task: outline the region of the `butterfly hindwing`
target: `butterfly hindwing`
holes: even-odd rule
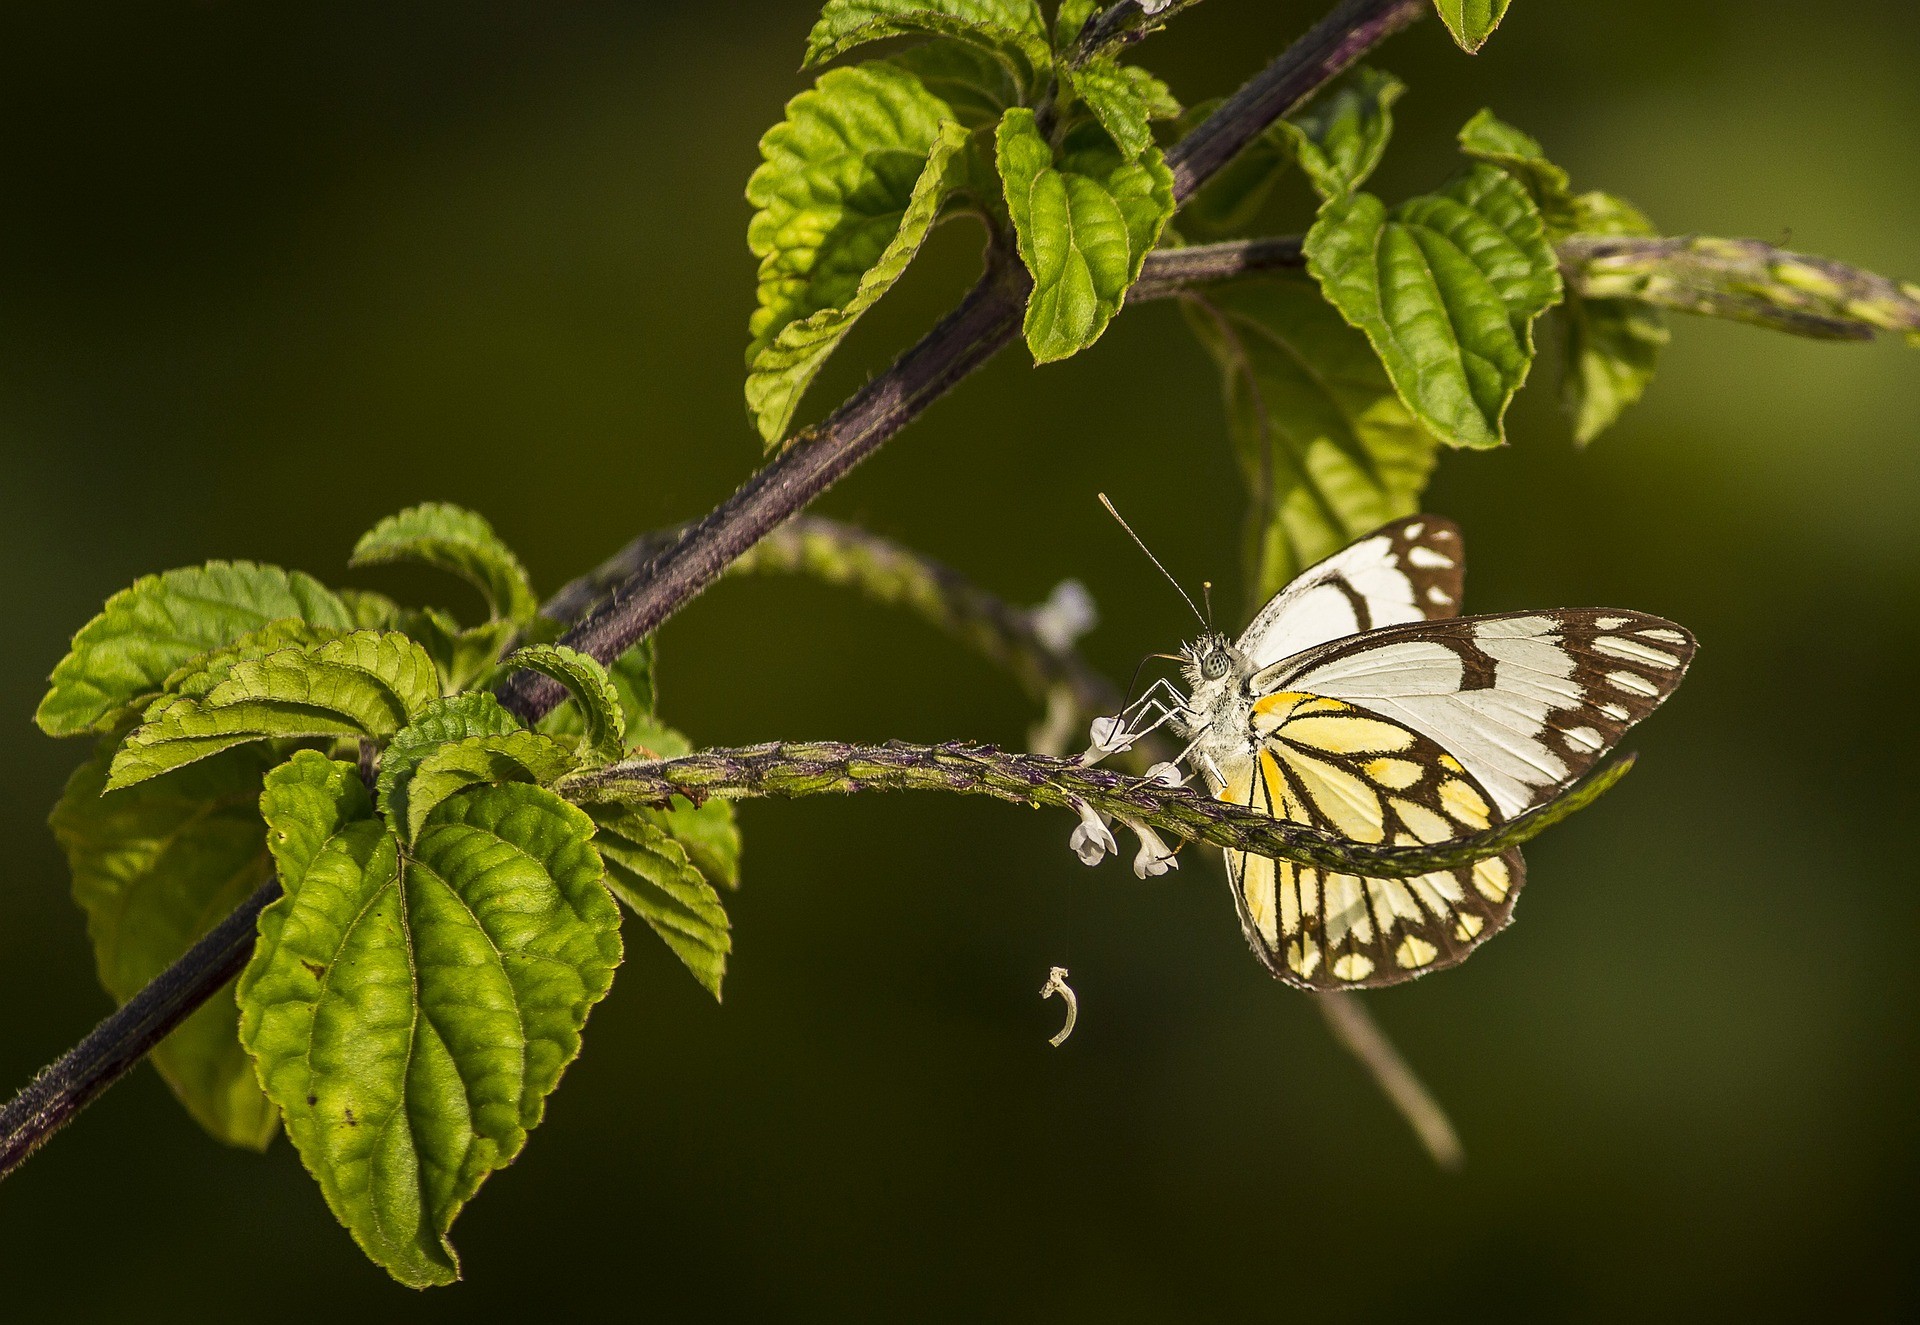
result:
[[[1692,635],[1668,620],[1626,610],[1596,609],[1500,614],[1396,625],[1323,645],[1254,676],[1254,690],[1299,690],[1339,698],[1428,737],[1464,765],[1508,817],[1540,804],[1586,772],[1677,687],[1695,651]]]
[[[1238,640],[1238,647],[1258,666],[1264,666],[1335,639],[1390,625],[1453,615],[1459,611],[1464,574],[1464,551],[1459,529],[1439,516],[1418,515],[1387,524],[1301,573],[1267,603]]]
[[[1230,851],[1225,854],[1237,908],[1247,939],[1273,974],[1292,985],[1317,990],[1391,985],[1456,963],[1507,923],[1525,876],[1518,850],[1464,868],[1407,879],[1371,879]],[[1474,777],[1431,738],[1342,701],[1311,693],[1275,692],[1255,703],[1250,758],[1228,770],[1217,795],[1354,842],[1408,844],[1447,841],[1499,822],[1501,813]]]

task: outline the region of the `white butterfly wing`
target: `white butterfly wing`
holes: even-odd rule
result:
[[[1668,620],[1631,611],[1602,609],[1516,613],[1397,625],[1322,645],[1269,667],[1252,680],[1256,692],[1302,692],[1349,701],[1428,737],[1463,764],[1507,818],[1540,803],[1583,774],[1678,686],[1696,650],[1692,635]]]
[[[1463,541],[1455,524],[1433,515],[1419,515],[1391,522],[1303,572],[1270,600],[1244,631],[1237,645],[1260,668],[1331,641],[1385,626],[1451,616],[1459,611],[1464,571]]]

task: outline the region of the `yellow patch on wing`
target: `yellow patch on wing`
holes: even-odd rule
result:
[[[1435,918],[1443,918],[1451,913],[1453,907],[1463,900],[1466,894],[1457,877],[1452,872],[1439,872],[1405,880],[1408,887]]]
[[[1377,758],[1362,765],[1362,772],[1375,783],[1390,790],[1403,791],[1415,785],[1423,779],[1426,770],[1419,764],[1408,760],[1389,758]]]
[[[1479,934],[1484,927],[1484,919],[1479,915],[1469,912],[1463,912],[1458,917],[1454,932],[1456,939],[1462,942],[1469,942]]]
[[[1336,977],[1342,980],[1351,982],[1365,979],[1374,970],[1374,964],[1371,958],[1359,953],[1350,953],[1341,956],[1334,961],[1332,969]]]
[[[1511,886],[1511,874],[1505,860],[1500,857],[1493,857],[1475,863],[1471,870],[1475,889],[1497,905],[1504,901]]]
[[[1392,798],[1391,807],[1404,824],[1423,844],[1436,844],[1450,840],[1458,835],[1456,826],[1440,814],[1419,804],[1399,798]]]
[[[1253,855],[1242,855],[1240,867],[1242,892],[1248,908],[1248,914],[1258,931],[1269,946],[1277,946],[1276,911],[1276,877],[1275,862],[1269,858]]]
[[[1394,753],[1406,750],[1416,743],[1416,736],[1406,727],[1368,717],[1332,715],[1301,717],[1296,715],[1286,723],[1281,734],[1288,742],[1333,754]]]
[[[1384,840],[1386,827],[1382,800],[1362,778],[1340,767],[1290,749],[1283,751],[1287,765],[1299,778],[1319,814],[1338,834],[1356,842],[1376,843]],[[1262,759],[1272,758],[1270,751],[1262,751]]]
[[[1395,949],[1395,959],[1398,965],[1405,969],[1416,969],[1432,962],[1439,952],[1436,946],[1414,935],[1407,935]]]
[[[1444,783],[1439,790],[1439,799],[1442,806],[1453,818],[1476,829],[1486,829],[1489,825],[1490,808],[1484,798],[1469,784],[1463,780],[1453,779]]]
[[[1347,875],[1328,875],[1325,880],[1325,910],[1324,931],[1329,947],[1339,947],[1350,932],[1361,945],[1371,943],[1373,936],[1372,922],[1362,881],[1358,877]]]
[[[1289,968],[1301,979],[1310,979],[1318,968],[1321,958],[1321,952],[1317,943],[1310,937],[1305,937],[1289,945],[1286,957]]]

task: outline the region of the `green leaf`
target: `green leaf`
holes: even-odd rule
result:
[[[1364,192],[1325,203],[1304,244],[1309,267],[1328,299],[1373,345],[1401,398],[1428,429],[1450,445],[1480,448],[1503,444],[1503,413],[1533,363],[1533,318],[1560,299],[1562,290],[1555,254],[1545,237],[1539,212],[1524,189],[1506,171],[1482,164],[1470,168],[1437,193],[1414,198],[1389,211],[1378,198]]]
[[[518,559],[481,515],[450,504],[428,502],[383,519],[358,542],[349,563],[353,568],[407,562],[429,565],[469,581],[485,596],[491,616],[521,623],[535,615],[538,604],[528,576]]]
[[[293,648],[233,663],[215,685],[201,694],[182,693],[157,700],[146,712],[142,725],[130,733],[114,760],[109,788],[128,786],[243,743],[270,737],[298,739],[335,736],[390,737],[441,695],[439,677],[431,659],[420,645],[399,632],[356,632],[311,648]],[[197,689],[189,677],[182,690]]]
[[[945,103],[952,118],[971,131],[997,125],[1006,108],[1021,103],[1026,94],[1023,80],[1005,61],[975,46],[957,42],[935,41],[912,47],[889,57],[886,62],[909,73],[920,82],[928,93]]]
[[[890,37],[917,34],[950,37],[1022,59],[1027,74],[1037,77],[1052,67],[1046,25],[1036,0],[828,0],[808,39],[808,48],[803,67],[813,67],[862,44]]]
[[[1165,84],[1143,69],[1105,58],[1094,60],[1071,72],[1068,78],[1074,91],[1083,99],[1129,162],[1137,160],[1154,142],[1150,120],[1179,118],[1183,111]]]
[[[475,736],[506,735],[524,730],[521,723],[488,692],[474,692],[430,701],[413,720],[391,737],[382,753],[376,790],[383,805],[392,797],[394,785],[436,747]]]
[[[287,649],[312,647],[350,632],[313,626],[296,618],[283,618],[241,636],[228,646],[199,655],[167,676],[161,685],[163,693],[202,696],[219,684],[238,663]]]
[[[607,991],[621,955],[618,912],[605,887],[591,819],[550,792],[527,785],[482,788],[443,803],[409,852],[345,790],[353,768],[303,754],[270,775],[263,805],[271,829],[302,849],[279,854],[285,897],[261,914],[259,943],[239,985],[242,1039],[330,1207],[367,1255],[403,1284],[422,1288],[459,1278],[449,1228],[490,1172],[515,1159],[565,1067],[576,1055],[587,1012]]]
[[[1102,7],[1101,0],[1061,0],[1057,12],[1054,31],[1055,51],[1064,52],[1075,45],[1088,20]]]
[[[632,807],[604,805],[589,809],[598,829],[595,842],[606,865],[608,889],[647,923],[709,993],[718,1001],[731,944],[729,921],[718,894],[691,862],[686,851],[656,820]]]
[[[1264,601],[1305,568],[1391,519],[1414,513],[1435,462],[1438,443],[1401,402],[1366,338],[1346,324],[1308,279],[1282,276],[1227,284],[1188,304],[1189,323],[1220,366],[1229,425],[1250,489],[1246,560],[1254,600]]]
[[[259,804],[263,773],[281,754],[264,748],[235,751],[133,788],[104,795],[111,752],[110,744],[75,771],[49,821],[72,870],[74,899],[85,912],[100,981],[118,1003],[133,997],[269,877],[272,869]],[[278,1114],[263,1094],[237,1037],[238,1013],[230,990],[224,990],[197,1009],[149,1054],[170,1089],[202,1127],[223,1143],[261,1150],[278,1127]]]
[[[936,215],[948,164],[959,144],[953,111],[898,62],[878,61],[825,73],[814,88],[789,101],[786,118],[760,140],[763,163],[748,181],[747,199],[757,210],[748,228],[749,247],[759,260],[758,308],[750,320],[748,405],[757,427],[770,443],[783,435],[801,392],[855,319],[885,293],[919,247]]]
[[[1548,160],[1536,139],[1496,118],[1490,109],[1482,109],[1457,134],[1462,152],[1470,157],[1508,170],[1528,189],[1545,222],[1549,240],[1554,242],[1582,226],[1566,171]]]
[[[632,745],[640,739],[640,732],[651,730],[656,703],[654,639],[649,637],[637,643],[620,656],[608,670],[624,718],[623,735],[625,744]],[[587,730],[578,706],[570,697],[540,721],[539,730],[550,736],[583,736]]]
[[[393,599],[373,591],[349,588],[337,591],[337,595],[346,607],[354,629],[380,630],[398,627],[404,610]]]
[[[748,405],[765,442],[776,443],[785,436],[805,389],[858,320],[898,281],[934,227],[956,157],[968,144],[967,130],[950,119],[940,124],[923,169],[910,194],[895,235],[864,274],[843,306],[822,308],[801,319],[783,325],[771,343],[760,349],[752,361],[745,389]]]
[[[420,610],[402,610],[396,625],[423,646],[434,660],[442,679],[443,693],[450,696],[481,687],[500,669],[502,653],[521,631],[514,621],[501,619],[464,629],[454,618],[434,607]]]
[[[216,562],[145,577],[108,600],[101,612],[75,635],[69,652],[52,673],[50,687],[35,716],[41,730],[51,736],[68,736],[107,730],[126,707],[159,691],[165,678],[188,662],[282,618],[298,618],[318,626],[349,630],[355,624],[343,602],[322,584],[304,574],[248,562]]]
[[[1498,25],[1508,9],[1510,0],[1435,0],[1436,10],[1459,46],[1468,53],[1476,53]]]
[[[997,137],[998,160],[1021,257],[1034,281],[1023,330],[1037,364],[1070,357],[1094,343],[1119,309],[1173,210],[1172,177],[1157,148],[1148,148],[1137,162],[1128,163],[1112,145],[1081,135],[1070,140],[1058,166],[1031,110],[1015,107],[1004,116]]]
[[[1573,419],[1575,442],[1584,446],[1613,424],[1624,410],[1641,398],[1657,367],[1658,355],[1671,337],[1666,313],[1657,307],[1629,298],[1587,298],[1570,291],[1563,309],[1566,363],[1562,384],[1564,401]],[[1657,232],[1650,221],[1628,202],[1596,191],[1573,199],[1574,228],[1583,234],[1651,236]]]
[[[489,693],[476,692],[436,701],[428,705],[414,722],[394,735],[383,753],[376,788],[381,806],[390,825],[409,841],[416,837],[424,820],[441,801],[473,785],[521,782],[549,785],[578,766],[569,746],[525,730]]]
[[[591,657],[560,645],[534,645],[518,650],[504,661],[507,668],[533,670],[566,686],[585,724],[578,756],[583,763],[604,763],[619,759],[625,752],[627,719],[621,705],[621,697],[606,669]]]
[[[522,783],[549,786],[579,766],[573,752],[558,742],[538,734],[524,731],[497,735],[479,735],[434,747],[396,786],[397,804],[388,806],[388,821],[410,841],[417,839],[432,813],[445,801],[476,786]]]
[[[1339,88],[1316,99],[1300,111],[1276,122],[1274,128],[1287,143],[1292,155],[1323,200],[1345,197],[1364,184],[1381,162],[1393,130],[1392,107],[1406,90],[1406,85],[1389,73],[1364,67],[1356,70]]]

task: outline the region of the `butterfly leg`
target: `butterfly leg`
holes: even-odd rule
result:
[[[1170,682],[1163,678],[1154,683],[1141,697],[1116,716],[1096,718],[1092,726],[1090,747],[1082,757],[1082,764],[1091,765],[1110,755],[1130,748],[1135,742],[1176,718],[1193,716],[1184,698]]]

